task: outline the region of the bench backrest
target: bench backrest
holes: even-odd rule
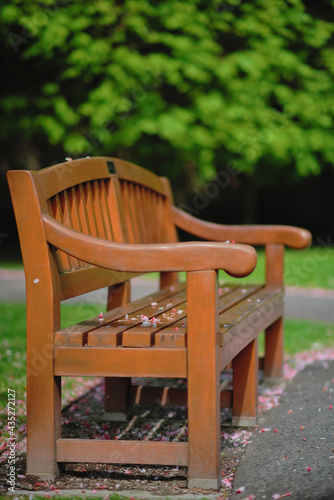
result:
[[[65,299],[90,291],[122,282],[132,277],[130,273],[118,273],[101,269],[78,260],[58,250],[50,248],[45,238],[41,213],[47,213],[59,221],[77,231],[111,241],[135,243],[164,243],[177,241],[177,235],[170,213],[171,195],[168,180],[128,162],[114,158],[99,157],[74,160],[49,167],[36,172],[24,171],[9,171],[8,177],[19,234],[23,261],[27,278],[33,277],[42,266],[49,268],[51,283],[58,286],[60,299]],[[27,289],[34,281],[27,281]]]

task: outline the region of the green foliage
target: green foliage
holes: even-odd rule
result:
[[[269,182],[274,173],[292,178],[320,173],[322,167],[334,161],[334,144],[332,137],[334,110],[334,73],[333,24],[334,0],[314,2],[310,0],[234,0],[204,2],[200,0],[152,2],[148,0],[105,1],[67,0],[15,0],[0,6],[1,52],[9,69],[0,100],[0,108],[4,117],[0,138],[5,142],[19,137],[35,142],[43,138],[53,145],[59,145],[71,156],[120,153],[172,177],[187,165],[197,179],[208,180],[233,159],[238,169],[255,176],[258,182]]]

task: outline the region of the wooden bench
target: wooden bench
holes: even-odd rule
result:
[[[188,486],[217,489],[220,485],[220,408],[226,399],[220,389],[220,372],[233,361],[233,389],[231,405],[234,425],[254,425],[257,417],[258,355],[257,341],[259,333],[265,329],[264,376],[273,379],[282,377],[283,336],[283,263],[284,245],[299,249],[307,247],[311,240],[309,231],[285,226],[226,226],[203,222],[174,207],[168,181],[142,168],[118,159],[101,157],[74,160],[34,172],[26,171],[9,171],[8,178],[18,229],[25,272],[27,297],[27,475],[52,481],[57,473],[57,463],[80,462],[180,465],[188,467]],[[187,392],[170,391],[170,402],[186,403],[188,410],[188,442],[164,442],[76,439],[64,439],[61,434],[61,380],[63,376],[106,376],[106,410],[111,418],[122,419],[126,413],[130,377],[187,378]],[[61,301],[103,287],[109,287],[107,312],[103,315],[60,330]],[[250,245],[266,245],[266,283],[261,286],[218,286],[217,271],[224,270],[230,275],[240,277],[248,275],[256,267],[256,252]],[[149,297],[130,302],[130,280],[139,273],[160,272],[160,290]],[[178,242],[177,227],[208,241]],[[187,271],[186,286],[178,282],[179,271]],[[145,395],[145,401],[156,400],[154,393]],[[235,244],[225,243],[235,239]]]

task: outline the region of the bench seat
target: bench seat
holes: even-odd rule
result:
[[[101,317],[96,317],[55,332],[55,338],[54,343],[56,348],[73,347],[98,348],[107,347],[183,349],[187,347],[187,313],[186,284],[165,288],[121,307],[108,311]],[[235,336],[240,335],[247,341],[252,338],[252,325],[261,323],[261,330],[265,329],[282,315],[283,311],[284,292],[282,288],[268,287],[261,285],[227,285],[219,289],[219,319],[220,347],[226,347]],[[221,370],[230,361],[227,354],[222,359]]]

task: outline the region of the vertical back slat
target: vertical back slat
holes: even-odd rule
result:
[[[164,205],[165,203],[164,199],[162,197],[158,197],[157,202],[157,211],[159,219],[160,220],[166,220],[165,217]],[[161,227],[161,236],[162,242],[168,242],[169,240],[166,233],[166,223],[162,226]]]
[[[93,199],[95,211],[98,233],[100,238],[107,239],[107,231],[105,221],[105,214],[102,209],[101,200],[101,196],[100,183],[96,179],[92,185],[92,189]]]
[[[63,223],[68,226],[73,227],[73,223],[68,192],[69,191],[65,190],[64,191],[60,197],[60,199],[62,207]],[[78,267],[79,267],[79,262],[76,258],[69,256],[68,260],[69,260],[70,269],[74,269]]]
[[[164,233],[164,226],[165,222],[163,223],[162,224],[163,219],[159,211],[159,204],[162,199],[162,197],[156,193],[152,193],[152,202],[153,208],[157,222],[155,226],[155,231],[156,237],[159,242],[165,242]]]
[[[157,222],[156,218],[156,214],[154,212],[154,208],[152,204],[152,191],[148,189],[146,191],[146,203],[148,215],[147,221],[149,237],[148,235],[148,243],[155,243],[157,242],[155,234],[155,227]]]
[[[104,215],[106,238],[110,241],[114,241],[114,237],[112,228],[112,224],[110,216],[110,212],[108,204],[108,201],[107,186],[110,182],[111,181],[107,182],[101,179],[100,184],[101,207],[101,209]]]
[[[71,221],[73,229],[79,232],[83,232],[83,224],[80,215],[78,203],[77,191],[75,187],[72,187],[67,191],[68,195],[69,202],[71,217]],[[85,267],[89,267],[89,264],[86,263],[79,260],[77,260],[77,268]]]
[[[52,209],[53,217],[60,222],[64,223],[61,204],[60,198],[59,194],[56,194],[51,203],[52,205]],[[58,254],[62,267],[63,271],[67,271],[71,268],[70,257],[66,254],[65,253],[60,251]]]
[[[59,250],[57,250],[56,253],[58,265],[59,272],[62,273],[64,272],[61,255]],[[51,199],[47,200],[48,213],[52,216],[54,217],[54,213],[53,206]]]
[[[159,230],[158,226],[164,222],[160,220],[159,221],[155,205],[155,194],[154,192],[150,190],[149,195],[149,208],[150,212],[153,216],[151,222],[151,233],[152,243],[156,243],[160,242],[159,237]]]
[[[135,242],[138,243],[144,243],[144,242],[140,229],[139,215],[140,207],[137,206],[135,194],[135,185],[134,183],[130,183],[129,188],[129,194],[130,210],[132,223],[133,227],[133,231],[135,236]]]
[[[84,193],[86,205],[90,208],[87,210],[87,214],[89,222],[91,236],[98,237],[99,237],[99,229],[98,227],[96,215],[93,195],[91,183],[90,182],[86,182],[84,186]]]
[[[84,188],[82,184],[78,184],[76,191],[78,206],[79,214],[79,218],[81,222],[82,226],[82,231],[86,234],[92,234],[91,232],[90,223],[87,211],[87,207],[85,201],[85,197]]]
[[[107,198],[109,210],[110,214],[112,214],[112,225],[113,241],[118,242],[130,242],[128,226],[126,222],[126,218],[124,209],[123,204],[118,201],[122,199],[122,193],[120,183],[115,179],[111,179],[107,186]]]
[[[144,206],[142,194],[141,189],[141,188],[138,184],[134,186],[135,194],[135,204],[137,207],[136,213],[137,211],[138,224],[141,237],[141,242],[145,243],[146,241],[147,243],[147,222],[144,211]]]
[[[131,243],[135,243],[136,241],[133,226],[131,214],[130,203],[130,196],[127,182],[123,182],[122,185],[123,204],[125,217],[128,231],[129,242]]]
[[[72,218],[73,229],[77,230],[77,231],[81,232],[83,231],[83,227],[79,212],[78,202],[75,187],[73,187],[69,190],[68,195],[69,199]]]
[[[149,242],[149,234],[150,230],[149,225],[149,214],[147,208],[147,204],[146,189],[142,186],[136,185],[137,203],[138,206],[141,207],[140,210],[141,214],[140,215],[141,220],[141,224],[144,229],[143,230],[143,234],[145,243]]]

